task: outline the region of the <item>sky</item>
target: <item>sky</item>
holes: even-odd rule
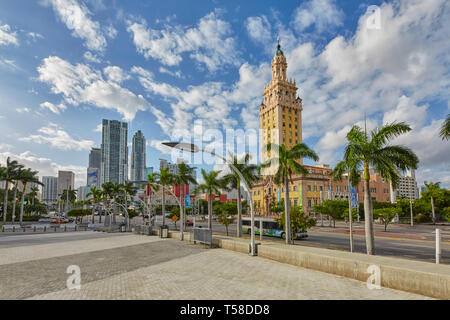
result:
[[[76,186],[85,185],[89,150],[101,144],[101,119],[128,121],[129,154],[133,134],[140,129],[147,140],[147,166],[159,167],[159,158],[171,159],[170,151],[161,146],[161,142],[175,139],[174,131],[184,129],[190,131],[195,123],[223,132],[227,129],[258,130],[258,113],[264,87],[271,79],[270,63],[275,52],[278,36],[288,64],[288,77],[296,80],[299,95],[303,101],[303,142],[319,154],[321,164],[335,165],[342,157],[347,133],[353,125],[364,126],[364,119],[369,130],[386,123],[405,120],[413,130],[391,142],[411,147],[421,160],[416,175],[419,185],[426,181],[440,181],[443,187],[450,188],[450,142],[442,141],[437,132],[449,112],[450,58],[450,4],[447,0],[347,1],[321,0],[293,1],[232,1],[56,0],[0,0],[0,164],[9,156],[44,175],[57,175],[57,170],[73,170],[76,175]],[[221,167],[205,163],[196,166],[209,169]]]

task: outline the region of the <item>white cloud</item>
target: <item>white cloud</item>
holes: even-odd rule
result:
[[[22,107],[24,108],[16,108],[16,112],[21,113],[28,113],[32,110],[31,109],[27,107]]]
[[[102,127],[103,129],[102,124],[98,124],[100,125],[96,125],[98,126],[92,131],[96,132],[100,132],[101,134],[102,130]]]
[[[43,3],[47,5],[51,4],[55,12],[68,29],[72,30],[72,36],[83,39],[85,42],[84,44],[88,49],[96,51],[103,51],[107,44],[105,37],[98,22],[91,19],[91,13],[84,3],[76,0],[45,0]]]
[[[153,76],[144,69],[137,67],[132,67],[132,72],[138,74],[141,85],[150,93],[161,96],[170,103],[172,113],[166,113],[154,107],[151,109],[163,131],[170,136],[174,128],[191,130],[196,120],[202,120],[204,128],[233,128],[237,125],[237,121],[234,117],[233,110],[238,110],[240,105],[246,105],[246,109],[242,110],[240,114],[244,122],[246,129],[258,129],[258,106],[261,102],[261,90],[270,77],[270,68],[265,62],[259,66],[253,66],[245,62],[239,69],[239,80],[229,88],[225,87],[224,83],[218,82],[206,82],[197,86],[189,86],[184,90],[166,83],[160,83],[153,80]]]
[[[295,11],[293,24],[297,31],[301,32],[313,24],[318,32],[322,32],[337,26],[341,26],[343,23],[343,19],[344,15],[342,10],[338,9],[334,0],[311,0],[302,3]]]
[[[43,59],[42,65],[37,68],[39,75],[39,80],[50,85],[53,93],[63,95],[65,102],[76,106],[82,103],[90,104],[97,107],[115,110],[124,116],[125,121],[132,121],[138,111],[148,109],[150,105],[141,95],[136,95],[128,89],[122,87],[116,82],[109,80],[104,80],[100,71],[94,70],[89,66],[84,64],[80,64],[74,65],[58,57],[53,56]]]
[[[40,106],[42,108],[46,108],[50,110],[52,112],[58,114],[60,114],[60,112],[65,110],[67,107],[63,104],[61,103],[58,105],[53,104],[49,102],[43,102],[45,103],[41,103]]]
[[[100,58],[97,55],[93,54],[89,51],[85,52],[83,56],[88,62],[99,63],[101,62]]]
[[[38,39],[44,39],[44,35],[43,37],[41,34],[33,32],[29,32],[27,33],[28,37],[29,37],[35,41]]]
[[[200,19],[197,26],[192,28],[186,29],[181,26],[172,26],[166,25],[163,30],[149,29],[145,20],[139,21],[127,21],[128,26],[127,29],[133,36],[133,41],[139,53],[144,55],[144,57],[160,60],[163,64],[170,66],[178,65],[183,60],[182,53],[190,52],[190,58],[206,66],[209,71],[213,72],[225,65],[236,65],[239,60],[234,38],[230,36],[231,32],[231,28],[228,22],[221,20],[216,12],[212,12]]]
[[[182,77],[181,72],[181,71],[177,70],[179,71],[172,71],[165,68],[161,66],[159,69],[159,72],[162,73],[168,74],[175,77],[180,78]]]
[[[47,127],[42,127],[38,130],[39,134],[33,135],[26,137],[19,138],[20,141],[31,142],[39,144],[49,144],[53,147],[62,150],[89,150],[94,146],[94,141],[81,139],[77,140],[73,138],[65,131],[57,125],[50,123]]]
[[[384,114],[383,120],[383,124],[390,123],[394,121],[403,121],[411,125],[412,129],[421,127],[425,121],[427,114],[428,105],[418,106],[413,103],[412,99],[405,96],[401,96],[395,109],[391,109]]]
[[[105,33],[110,39],[114,39],[117,36],[118,32],[112,25],[109,25],[109,26],[105,28]]]
[[[271,29],[271,25],[266,16],[262,16],[252,17],[247,18],[245,25],[248,33],[251,39],[256,42],[261,44],[266,45],[272,42],[273,40]]]
[[[19,70],[21,69],[17,66],[15,61],[13,60],[2,58],[0,56],[0,66],[4,66],[15,71],[15,70]]]
[[[0,163],[5,163],[7,158],[10,157],[15,160],[22,164],[26,167],[38,171],[38,176],[42,178],[44,176],[57,176],[59,170],[69,171],[73,171],[75,174],[75,187],[81,186],[86,184],[86,167],[82,166],[70,165],[64,165],[58,164],[47,158],[39,157],[28,151],[19,154],[15,154],[10,152],[0,152]]]
[[[126,80],[130,79],[130,76],[123,71],[120,67],[116,66],[109,66],[105,68],[104,69],[104,73],[108,79],[109,80],[113,82],[120,83]]]
[[[14,44],[12,45],[18,46],[19,42],[15,31],[13,32],[8,24],[3,24],[5,25],[0,25],[0,46],[3,45],[7,45]]]

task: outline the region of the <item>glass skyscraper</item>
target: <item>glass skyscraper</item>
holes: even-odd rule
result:
[[[102,126],[101,164],[100,174],[101,176],[101,185],[106,182],[119,183],[121,184],[128,180],[128,155],[127,136],[128,128],[127,123],[114,120],[107,120],[103,119]]]

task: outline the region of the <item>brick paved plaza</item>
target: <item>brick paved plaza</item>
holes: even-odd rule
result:
[[[39,235],[17,236],[9,243],[0,241],[0,299],[408,299],[428,299],[427,297],[385,288],[378,290],[369,290],[363,282],[306,269],[222,249],[211,249],[177,240],[127,234],[108,234],[83,232],[84,240],[72,233],[53,235]],[[67,289],[66,281],[69,276],[66,272],[68,265],[78,265],[81,270],[81,290]]]

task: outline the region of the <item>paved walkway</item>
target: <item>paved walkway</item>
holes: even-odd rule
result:
[[[58,243],[38,245],[9,247],[0,249],[0,299],[284,299],[428,299],[422,296],[385,288],[378,290],[369,290],[363,282],[284,264],[277,262],[221,249],[210,249],[176,240],[134,235],[106,236],[108,237],[85,240],[65,241],[63,236]],[[81,290],[67,290],[66,281],[69,276],[66,272],[68,265],[78,265],[81,270]],[[43,235],[29,235],[34,238]]]

